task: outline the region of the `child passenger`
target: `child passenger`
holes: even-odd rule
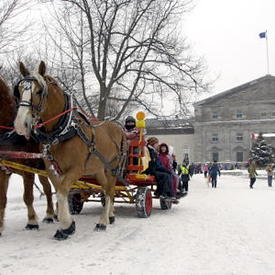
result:
[[[159,147],[159,156],[162,164],[171,174],[170,179],[172,184],[172,188],[173,196],[176,196],[177,188],[177,179],[173,174],[174,171],[172,166],[171,163],[171,159],[169,153],[169,148],[167,144],[165,143],[161,143]]]

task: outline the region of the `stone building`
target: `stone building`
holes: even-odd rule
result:
[[[194,135],[194,161],[203,162],[216,160],[221,162],[226,161],[247,161],[250,148],[252,143],[251,137],[252,133],[275,133],[275,76],[267,75],[226,91],[200,101],[194,104],[195,110]]]
[[[194,158],[193,142],[194,134],[194,129],[191,121],[180,119],[165,120],[147,119],[146,122],[146,129],[148,137],[153,136],[157,137],[161,143],[162,142],[166,143],[172,147],[177,159],[177,161],[181,163],[185,156],[189,156],[187,157],[191,160],[195,159]]]

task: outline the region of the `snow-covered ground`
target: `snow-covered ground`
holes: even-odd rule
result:
[[[56,230],[57,225],[41,224],[39,231],[27,231],[23,229],[26,222],[26,209],[22,200],[22,186],[20,177],[13,176],[8,193],[8,204],[6,214],[6,228],[0,240],[0,275],[17,274],[78,274],[171,274],[198,275],[202,274],[217,275],[256,275],[275,274],[275,187],[267,188],[267,179],[257,179],[254,190],[248,189],[248,178],[243,176],[222,175],[218,180],[218,189],[213,189],[208,187],[202,175],[195,175],[190,182],[190,191],[188,197],[182,199],[179,205],[174,206],[170,211],[160,210],[158,201],[154,201],[154,207],[151,217],[147,219],[136,218],[134,205],[116,205],[116,223],[108,227],[106,232],[94,232],[93,229],[101,211],[101,205],[93,203],[86,203],[81,214],[76,216],[77,231],[71,238],[65,241],[56,241],[51,238]],[[43,218],[45,207],[45,198],[39,199],[39,194],[36,190],[36,198],[35,205],[40,218]]]

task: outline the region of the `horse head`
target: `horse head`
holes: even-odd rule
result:
[[[21,135],[23,135],[29,139],[32,128],[33,120],[41,119],[49,110],[48,105],[48,91],[49,83],[57,83],[49,76],[45,76],[46,70],[46,65],[42,60],[38,68],[38,72],[31,75],[29,71],[21,61],[20,64],[20,71],[23,77],[16,86],[14,90],[14,95],[18,98],[19,102],[19,107],[16,119],[14,124],[16,132]],[[51,112],[56,108],[53,105]]]
[[[0,113],[0,125],[5,126],[10,125],[12,124],[15,117],[16,111],[16,106],[15,101],[11,94],[10,89],[3,78],[0,75],[0,106],[1,104]]]

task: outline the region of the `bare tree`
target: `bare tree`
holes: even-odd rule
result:
[[[19,41],[21,42],[26,40],[26,37],[23,35],[29,26],[27,22],[26,17],[21,17],[23,12],[25,11],[32,5],[30,0],[1,0],[0,3],[0,53],[4,53],[8,52],[12,50],[18,45]]]
[[[179,116],[186,115],[192,95],[207,88],[207,84],[204,80],[205,69],[201,60],[192,57],[184,40],[179,38],[177,24],[182,16],[190,10],[191,0],[77,0],[59,0],[55,7],[55,14],[59,27],[59,33],[67,39],[66,48],[63,40],[60,48],[74,67],[78,69],[77,77],[81,83],[81,89],[86,103],[90,103],[87,93],[89,92],[93,99],[89,111],[100,119],[106,118],[110,109],[115,113],[115,119],[119,119],[124,114],[128,107],[134,104],[141,106],[149,112],[158,116],[160,112],[159,104],[163,101],[172,100],[179,108],[172,113]],[[88,87],[89,85],[93,87],[92,91]],[[63,3],[61,9],[59,3]]]

